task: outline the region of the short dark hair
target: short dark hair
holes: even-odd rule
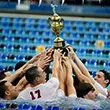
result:
[[[77,97],[81,97],[84,98],[84,95],[88,94],[88,92],[92,91],[90,90],[94,91],[95,90],[93,86],[89,83],[80,83],[77,87],[76,89]]]
[[[110,83],[110,73],[105,70],[98,70],[103,73],[104,73],[104,76],[105,80],[109,80],[109,81],[106,86],[108,86]]]
[[[25,73],[26,80],[30,83],[33,83],[36,77],[39,77],[39,73],[38,68],[37,66],[32,66],[32,67],[28,69]]]
[[[20,62],[16,63],[15,67],[15,71],[22,67],[26,62],[24,61],[18,61]],[[20,75],[22,76],[16,78],[12,83],[12,85],[16,86],[20,80],[24,75]]]
[[[18,61],[20,62],[16,63],[15,68],[15,72],[17,70],[25,64],[27,63],[24,61]]]
[[[0,80],[4,79],[6,76],[5,74],[6,70],[2,70],[1,72],[0,70]]]
[[[8,81],[4,80],[6,81],[1,81],[0,84],[0,98],[4,98],[5,96],[5,91],[7,90],[7,86],[4,84]]]

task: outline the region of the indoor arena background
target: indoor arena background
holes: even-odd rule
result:
[[[51,5],[51,0],[42,0],[42,4],[39,4],[39,1],[35,0],[21,0],[21,2],[17,0],[0,0],[0,70],[4,69],[4,68],[8,70],[13,74],[15,68],[15,64],[20,61],[27,61],[32,58],[35,54],[40,52],[54,45],[54,40],[56,37],[50,26],[48,22],[47,23],[48,18],[53,16],[53,13]],[[61,38],[65,39],[66,43],[71,45],[78,56],[82,61],[88,69],[93,77],[95,74],[95,72],[101,69],[104,69],[110,72],[110,0],[66,0],[62,5],[62,1],[58,0],[55,0],[57,1],[53,1],[59,6],[56,7],[56,11],[59,16],[64,19],[64,27],[60,35]]]

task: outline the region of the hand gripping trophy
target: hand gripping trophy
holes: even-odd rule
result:
[[[55,5],[51,4],[51,5],[53,9],[53,13],[54,13],[52,17],[47,19],[49,20],[48,21],[53,31],[57,37],[56,38],[54,41],[54,47],[55,49],[59,48],[63,48],[65,45],[65,43],[64,38],[63,40],[60,36],[60,33],[62,30],[64,26],[63,23],[64,20],[60,18],[60,15],[59,17],[55,10],[55,7],[58,5]]]

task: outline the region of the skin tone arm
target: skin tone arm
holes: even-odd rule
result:
[[[73,50],[71,46],[68,46],[68,47],[70,51],[68,51],[72,53],[70,53],[71,55],[71,57],[76,63],[81,72],[87,77],[89,78],[89,79],[92,83],[93,84],[94,84],[94,80],[91,76],[88,70],[78,57]]]
[[[60,50],[54,50],[53,61],[54,61],[52,71],[52,77],[54,77],[58,78],[59,66],[60,55],[61,56]]]
[[[96,87],[94,86],[94,81],[90,75],[90,73],[88,72],[87,68],[83,65],[83,63],[80,61],[80,59],[77,57],[76,54],[74,53],[72,48],[69,48],[69,51],[68,52],[69,52],[69,56],[70,58],[73,58],[73,59],[71,59],[71,63],[73,68],[75,72],[75,73],[80,81],[80,82],[87,82],[90,83],[95,88],[95,91],[98,94],[99,92]],[[74,59],[77,62],[77,65],[72,61]],[[77,66],[79,64],[79,66]],[[85,71],[86,73],[84,73]],[[84,71],[83,71],[84,68]],[[80,69],[82,69],[80,70]],[[81,70],[82,70],[82,71]],[[83,72],[82,72],[83,71]]]
[[[28,82],[25,77],[26,76],[22,77],[21,79],[16,86],[16,88],[19,92],[26,88],[28,84]]]
[[[71,65],[70,60],[68,57],[64,57],[63,60],[63,62],[66,68],[66,77],[67,77],[66,81],[67,91],[67,95],[69,96],[73,94],[76,94],[76,91],[73,85],[73,80],[72,73],[72,69]]]
[[[25,64],[20,68],[13,73],[13,74],[8,77],[7,77],[3,80],[6,80],[10,82],[13,82],[17,77],[21,77],[24,73],[24,69],[30,64],[34,63],[35,62],[39,62],[37,63],[38,65],[38,66],[44,69],[50,64],[48,63],[52,61],[52,59],[49,55],[52,51],[52,49],[49,49],[43,52],[41,52],[41,53],[36,55]],[[45,55],[48,54],[48,56]],[[44,62],[45,62],[45,63],[44,64]]]
[[[66,70],[65,66],[62,61],[62,56],[60,56],[59,63],[59,70],[58,74],[59,82],[60,82],[59,89],[63,90],[64,92],[65,93],[66,93],[65,88],[66,90],[66,84],[65,86],[66,82]]]

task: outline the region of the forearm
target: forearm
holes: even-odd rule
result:
[[[58,79],[58,72],[59,68],[58,59],[55,60],[54,58],[54,61],[52,69],[52,77],[57,77]]]
[[[16,86],[17,90],[20,91],[24,89],[28,83],[25,77],[21,78],[21,79]]]
[[[85,66],[77,56],[78,55],[74,54],[74,59],[77,65],[81,72],[82,73],[90,79],[93,84],[94,82],[94,81],[91,76],[88,70]]]

